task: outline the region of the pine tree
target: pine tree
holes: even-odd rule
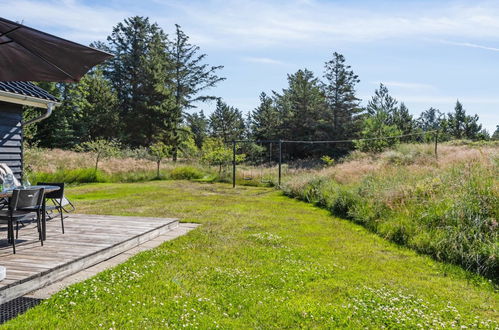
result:
[[[113,123],[119,123],[119,117],[117,109],[118,102],[116,94],[112,88],[110,82],[104,78],[102,71],[98,69],[84,76],[79,83],[73,86],[71,108],[78,116],[71,124],[78,137],[78,143],[102,138],[108,140],[115,138],[119,132],[119,126]]]
[[[107,49],[115,56],[107,62],[106,74],[111,81],[118,94],[122,116],[134,110],[135,104],[140,97],[138,94],[138,89],[141,82],[141,73],[144,69],[144,59],[143,55],[148,53],[149,45],[152,35],[160,28],[155,24],[151,24],[148,18],[137,16],[127,18],[115,26],[110,36],[107,37]]]
[[[284,116],[282,124],[283,128],[284,138],[304,139],[309,140],[320,139],[325,137],[327,133],[326,116],[326,107],[324,94],[320,86],[320,82],[311,71],[306,69],[297,71],[295,74],[288,75],[288,88],[283,90],[282,95],[278,96],[278,102],[283,109]]]
[[[365,119],[363,125],[363,129],[361,133],[361,137],[366,140],[359,140],[355,141],[355,145],[360,151],[375,152],[379,152],[398,143],[399,142],[397,138],[388,138],[401,135],[401,131],[394,125],[386,125],[383,112],[378,114],[371,116]]]
[[[299,70],[294,74],[288,75],[288,88],[284,89],[281,94],[275,93],[276,104],[279,115],[282,118],[280,131],[282,139],[299,140],[324,140],[328,138],[329,129],[324,92],[319,81],[310,70]],[[291,157],[303,157],[307,155],[314,154],[323,153],[325,146],[314,145],[313,147],[300,145],[294,145],[287,148]]]
[[[171,94],[166,87],[168,83],[168,77],[167,73],[171,65],[165,51],[167,39],[165,34],[157,24],[151,24],[148,18],[136,16],[126,19],[115,26],[111,35],[107,38],[109,51],[115,55],[109,62],[106,68],[106,76],[110,79],[117,94],[121,111],[120,116],[124,123],[123,131],[126,142],[131,145],[135,146],[151,144],[159,130],[157,123],[165,121],[164,117],[168,110]],[[159,119],[157,113],[161,114]]]
[[[457,100],[455,105],[454,112],[448,114],[448,131],[452,137],[458,139],[462,139],[465,134],[466,116],[466,112],[463,107],[461,103]]]
[[[381,83],[379,89],[376,90],[374,95],[367,105],[367,116],[365,116],[363,123],[363,128],[361,134],[361,138],[366,139],[373,139],[371,140],[357,141],[355,144],[358,149],[365,151],[380,151],[399,142],[398,138],[392,138],[402,134],[401,130],[396,123],[397,113],[405,113],[406,109],[402,109],[397,108],[398,101],[389,95],[388,89]]]
[[[499,140],[499,125],[497,125],[496,128],[495,132],[492,134],[491,139],[494,140]]]
[[[330,136],[331,139],[344,139],[357,136],[357,128],[355,124],[356,120],[363,109],[359,106],[360,100],[356,96],[355,87],[360,81],[353,71],[350,66],[346,65],[344,56],[334,51],[332,60],[325,63],[325,68],[324,77],[326,80],[325,89],[325,93],[327,105],[328,116],[331,123],[332,134]]]
[[[243,138],[248,140],[253,138],[253,128],[252,123],[253,121],[251,112],[247,112],[245,117],[244,120],[244,125],[245,129],[244,131]]]
[[[195,112],[196,113],[186,115],[186,121],[187,125],[190,129],[193,135],[196,146],[201,149],[204,141],[207,136],[208,132],[208,127],[209,121],[205,116],[202,110],[199,113]]]
[[[236,108],[229,106],[221,100],[219,98],[215,111],[209,116],[209,124],[211,136],[213,137],[222,139],[225,144],[229,143],[234,140],[243,139],[245,131],[244,120],[241,112]]]
[[[110,84],[104,77],[100,68],[96,68],[84,76],[79,83],[71,83],[59,84],[56,90],[52,89],[52,93],[58,94],[62,104],[56,108],[53,114],[45,120],[35,124],[36,132],[34,139],[39,141],[38,146],[54,148],[71,148],[83,142],[101,138],[112,139],[118,135],[118,128],[115,123],[119,123],[117,109],[117,97]]]
[[[390,125],[394,124],[393,115],[397,110],[398,101],[390,95],[387,87],[381,83],[379,89],[375,90],[375,94],[369,102],[366,108],[368,115],[373,116],[378,115],[382,115],[386,120],[385,124]]]
[[[428,131],[437,130],[442,128],[442,123],[445,119],[445,116],[437,109],[431,107],[431,108],[427,110],[422,112],[417,120],[417,126],[424,131]]]
[[[162,31],[159,31],[151,37],[148,53],[143,55],[144,61],[144,69],[142,82],[138,88],[139,94],[143,96],[137,103],[137,111],[133,124],[129,125],[135,129],[143,145],[148,146],[159,141],[165,143],[170,142],[169,137],[168,130],[171,126],[171,122],[176,120],[175,115],[175,104],[174,95],[169,85],[172,77],[171,73],[172,65],[165,51],[167,39]],[[185,130],[185,127],[179,128],[181,130]]]
[[[475,115],[470,115],[466,117],[464,136],[468,139],[476,140],[480,140],[487,139],[487,133],[483,132],[482,125],[478,123],[479,119],[479,117],[476,113]]]
[[[278,111],[274,104],[274,100],[270,97],[266,95],[263,91],[260,95],[260,104],[252,113],[252,118],[251,122],[252,132],[255,139],[260,140],[271,140],[276,139],[280,137],[279,131],[281,124],[281,119]]]
[[[170,135],[169,139],[173,148],[172,155],[173,160],[176,161],[181,135],[178,129],[182,122],[183,116],[186,110],[196,107],[196,103],[217,99],[215,96],[201,94],[204,90],[214,87],[226,78],[220,77],[215,73],[224,67],[222,66],[211,66],[201,63],[206,59],[207,54],[199,54],[200,47],[189,43],[189,38],[181,29],[179,25],[175,25],[176,29],[174,39],[168,43],[168,50],[170,58],[173,64],[171,87],[174,93],[175,106],[171,114],[168,131]]]
[[[471,139],[475,140],[480,138],[480,133],[482,129],[482,125],[478,123],[479,118],[476,114],[472,116],[467,114],[461,103],[457,101],[453,113],[449,113],[447,117],[447,128],[448,132],[453,138],[458,139]]]
[[[476,136],[475,140],[481,140],[486,141],[491,140],[491,137],[487,129],[483,128]]]
[[[32,142],[39,142],[49,147],[69,147],[91,138],[117,138],[130,146],[147,146],[156,142],[162,142],[172,147],[172,158],[176,161],[178,150],[193,141],[190,130],[183,122],[186,109],[195,108],[197,103],[216,98],[202,93],[207,89],[213,87],[224,79],[215,74],[222,66],[211,67],[203,63],[206,54],[199,54],[199,47],[188,43],[188,37],[177,24],[173,40],[169,40],[161,28],[146,17],[135,16],[126,19],[115,26],[106,43],[96,41],[92,46],[112,53],[115,57],[102,66],[103,73],[93,74],[83,78],[79,84],[58,84],[58,89],[62,103],[48,120],[36,125],[28,133],[28,139]],[[31,110],[26,112],[26,116],[35,116],[39,111]],[[202,134],[197,142],[202,144]]]
[[[408,134],[413,133],[416,125],[413,116],[410,114],[408,109],[402,101],[400,106],[394,110],[392,115],[393,119],[392,120],[394,125],[400,130],[402,134]]]

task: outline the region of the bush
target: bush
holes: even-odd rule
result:
[[[185,180],[202,179],[205,175],[200,169],[190,166],[180,166],[182,167],[177,167],[172,170],[169,174],[170,178],[174,180]]]
[[[394,125],[386,125],[386,114],[382,113],[366,118],[363,123],[364,127],[361,133],[362,139],[358,140],[354,142],[356,148],[365,152],[378,152],[386,149],[399,143],[399,138],[392,138],[402,134],[400,130]]]
[[[335,161],[334,159],[327,155],[325,155],[321,157],[321,160],[323,164],[325,167],[329,167],[333,165]]]
[[[224,144],[221,139],[211,138],[207,138],[204,143],[202,151],[203,155],[201,159],[206,164],[214,166],[219,166],[218,174],[221,175],[223,169],[233,162],[233,150]],[[236,162],[239,163],[245,161],[246,155],[244,154],[236,154]]]

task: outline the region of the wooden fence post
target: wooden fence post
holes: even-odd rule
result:
[[[438,129],[435,133],[435,138],[434,151],[436,160],[438,161]]]
[[[236,140],[232,141],[233,146],[232,146],[233,151],[232,170],[232,180],[233,188],[235,188],[236,184],[236,141],[234,141]]]
[[[279,188],[281,185],[281,178],[282,174],[281,170],[282,160],[282,140],[279,140],[279,156],[278,173],[278,182]]]

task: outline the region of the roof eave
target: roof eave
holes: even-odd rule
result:
[[[42,99],[34,97],[13,93],[10,92],[0,91],[0,101],[18,104],[40,108],[47,109],[49,104],[53,104],[57,106],[61,104],[60,102],[46,99]]]

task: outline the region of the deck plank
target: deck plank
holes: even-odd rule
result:
[[[6,231],[0,229],[0,265],[7,267],[7,276],[0,284],[0,304],[52,283],[58,280],[123,252],[160,235],[178,226],[178,220],[169,218],[152,218],[73,214],[64,220],[65,234],[62,234],[59,219],[55,218],[47,223],[47,239],[41,247],[35,224],[29,224],[20,229],[16,247],[16,254],[12,254],[12,248],[6,241]]]

